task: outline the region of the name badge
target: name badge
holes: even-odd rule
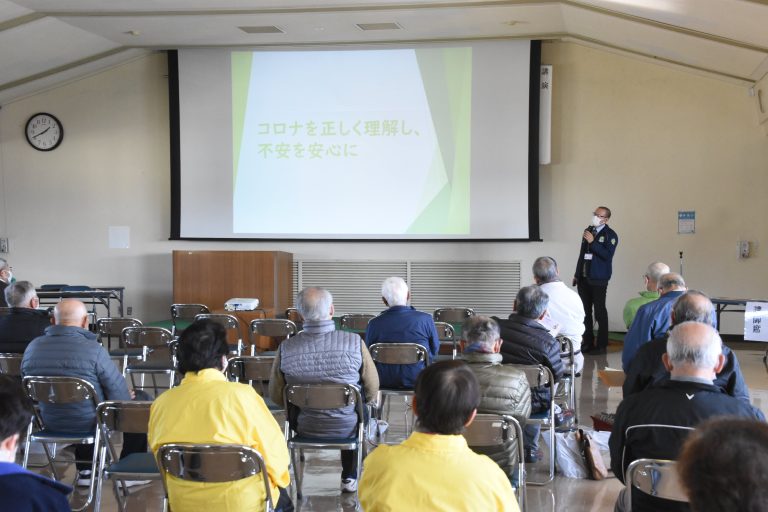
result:
[[[585,253],[584,256],[584,260],[592,260],[593,258],[593,254],[591,253]]]

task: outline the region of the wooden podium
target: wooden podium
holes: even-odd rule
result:
[[[173,303],[197,303],[207,305],[211,311],[223,309],[225,302],[232,298],[258,298],[260,302],[259,307],[269,312],[271,316],[283,313],[292,303],[293,274],[292,269],[293,257],[291,253],[276,251],[173,251]]]

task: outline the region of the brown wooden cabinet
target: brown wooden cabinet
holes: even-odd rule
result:
[[[173,251],[173,303],[201,303],[213,310],[223,309],[225,301],[232,298],[259,298],[261,308],[272,311],[279,315],[292,305],[293,274],[292,270],[293,254],[281,251]]]

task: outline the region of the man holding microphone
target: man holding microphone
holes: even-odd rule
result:
[[[606,298],[607,286],[612,273],[612,261],[618,242],[618,235],[606,224],[612,215],[610,209],[604,206],[599,206],[593,213],[591,225],[584,230],[582,238],[580,251],[573,282],[584,305],[585,315],[584,321],[585,329],[582,342],[582,352],[594,354],[605,354],[608,341],[608,316],[606,306]],[[597,341],[594,337],[592,313],[593,309],[598,328]]]

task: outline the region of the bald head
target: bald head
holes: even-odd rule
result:
[[[85,328],[87,326],[88,318],[87,308],[82,302],[76,299],[62,299],[54,308],[55,325],[72,326]]]
[[[694,290],[689,290],[675,300],[671,314],[672,326],[686,322],[695,322],[707,324],[716,328],[714,307],[710,299],[704,293]]]
[[[662,275],[658,283],[658,287],[662,295],[672,291],[685,291],[686,289],[685,281],[681,275],[676,273],[667,273]]]
[[[717,331],[709,325],[702,323],[689,321],[681,323],[673,328],[667,342],[667,350],[663,357],[664,363],[673,378],[677,376],[700,377],[714,380],[716,374],[721,370],[724,360],[722,353],[722,341]]]

